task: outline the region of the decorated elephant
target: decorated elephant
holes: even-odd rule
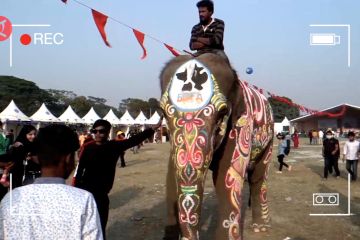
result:
[[[267,182],[272,150],[273,132],[273,119],[271,107],[264,96],[256,90],[239,81],[236,73],[224,59],[214,54],[208,53],[195,58],[191,56],[180,56],[173,59],[166,65],[160,75],[162,92],[161,105],[167,121],[171,140],[171,147],[167,178],[166,200],[167,204],[167,220],[164,239],[177,239],[188,240],[199,239],[199,227],[205,180],[209,167],[213,172],[213,181],[215,186],[218,202],[218,211],[215,239],[242,239],[243,223],[241,208],[243,202],[242,191],[246,178],[249,182],[253,222],[252,226],[255,232],[267,230],[270,220],[267,201]]]

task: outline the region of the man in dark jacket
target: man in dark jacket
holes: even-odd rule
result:
[[[324,167],[324,179],[327,179],[328,173],[328,171],[331,175],[332,171],[333,166],[336,174],[336,178],[340,176],[340,172],[338,166],[338,160],[340,155],[339,144],[339,140],[335,139],[331,130],[326,131],[326,138],[323,142],[323,147]]]
[[[138,134],[130,138],[123,141],[108,140],[111,127],[111,124],[105,120],[99,119],[94,124],[91,132],[95,135],[95,140],[91,142],[84,144],[79,157],[79,164],[76,172],[75,181],[75,186],[91,192],[95,199],[99,213],[104,237],[105,239],[105,231],[108,218],[109,208],[109,201],[108,194],[112,188],[115,175],[117,161],[121,153],[130,148],[139,144],[146,139],[153,135],[155,130],[160,126],[161,122],[152,128],[149,128]]]

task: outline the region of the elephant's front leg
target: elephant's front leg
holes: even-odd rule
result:
[[[253,221],[252,225],[254,232],[265,231],[270,227],[270,219],[268,206],[267,195],[267,182],[270,163],[272,150],[272,141],[267,147],[263,154],[261,159],[255,163],[254,169],[252,171],[251,176],[249,180],[251,196],[252,217]]]
[[[176,169],[175,164],[171,156],[169,160],[168,169],[166,183],[166,202],[167,208],[166,225],[163,240],[178,240],[180,235],[180,229],[178,219],[178,195],[177,188],[176,173]]]
[[[219,170],[216,182],[216,192],[218,199],[218,217],[216,233],[215,240],[238,240],[242,239],[242,226],[243,222],[241,210],[242,202],[242,193],[244,178],[240,175],[238,171],[231,166],[224,166],[224,164],[221,164]]]
[[[182,240],[195,240],[199,239],[199,226],[203,196],[204,186],[204,181],[205,171],[198,171],[199,177],[194,181],[189,182],[185,181],[178,181],[178,193],[179,191],[178,200],[178,208],[179,212],[178,214],[181,232]],[[180,180],[185,176],[180,176]],[[188,169],[187,171],[193,171]]]

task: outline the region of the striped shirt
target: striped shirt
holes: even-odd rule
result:
[[[204,26],[200,23],[193,26],[191,33],[190,46],[190,50],[195,50],[191,48],[192,43],[197,41],[197,38],[201,37],[210,39],[210,45],[206,46],[202,49],[197,49],[203,51],[215,49],[222,50],[224,50],[223,41],[224,30],[225,26],[224,21],[220,20],[221,19],[214,18],[209,25],[205,26]]]

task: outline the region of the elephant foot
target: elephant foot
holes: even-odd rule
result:
[[[252,229],[254,233],[265,232],[270,228],[270,225],[264,224],[259,224],[253,223],[251,226]]]

